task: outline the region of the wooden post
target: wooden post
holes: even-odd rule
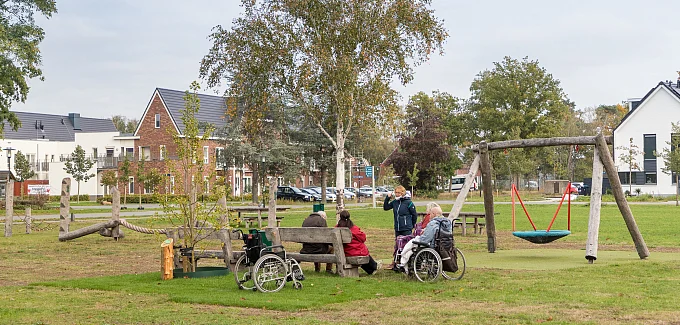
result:
[[[494,253],[496,249],[496,237],[494,213],[494,204],[491,174],[491,164],[489,155],[488,144],[483,140],[479,145],[480,163],[484,195],[485,214],[487,231],[487,248],[489,253]],[[467,226],[463,224],[462,226],[464,230]]]
[[[338,275],[342,277],[347,276],[353,274],[348,274],[345,268],[346,264],[346,260],[345,256],[343,243],[342,241],[341,232],[339,228],[333,228],[332,244],[334,249],[334,254],[338,262],[336,266],[336,270]]]
[[[5,190],[6,200],[6,212],[4,234],[5,237],[12,237],[13,215],[13,203],[14,185],[14,181],[8,178],[6,184]]]
[[[173,267],[174,258],[173,239],[168,237],[161,245],[161,276],[162,280],[168,280],[173,278],[173,273],[174,265]]]
[[[233,250],[231,242],[231,235],[228,229],[222,229],[218,231],[217,236],[222,242],[222,249],[224,256],[224,260],[227,268],[229,268],[232,272],[236,271],[233,269],[235,262],[234,260],[232,264],[233,256]]]
[[[222,195],[219,199],[217,203],[223,211],[224,212],[220,214],[219,222],[219,226],[220,228],[225,227],[229,225],[228,214],[229,213],[227,207],[226,196]]]
[[[615,199],[636,247],[638,254],[641,259],[646,259],[649,255],[649,251],[637,225],[626,199],[615,166],[604,137],[601,133],[596,136],[596,148],[599,152],[601,160],[607,173]]]
[[[274,176],[272,176],[269,181],[269,195],[268,220],[268,228],[272,228],[276,227],[276,202],[277,182],[277,178]]]
[[[593,160],[593,164],[592,181],[590,203],[590,211],[588,227],[588,235],[586,245],[586,255],[585,257],[591,265],[597,258],[600,218],[603,174],[603,166],[598,149],[594,150],[594,151]]]
[[[112,201],[112,221],[116,222],[116,226],[112,228],[111,237],[113,237],[115,241],[118,241],[121,236],[120,227],[119,225],[120,221],[120,211],[121,207],[120,202],[120,193],[116,185],[111,187]]]
[[[31,234],[32,232],[32,214],[31,207],[26,207],[25,212],[25,218],[26,230],[26,234]]]
[[[179,240],[179,235],[177,229],[178,228],[173,228],[169,229],[166,229],[166,236],[169,238],[173,239],[173,243],[179,243],[180,239]],[[174,254],[174,245],[173,247],[173,253],[174,255],[173,260],[174,264],[174,268],[181,268],[182,266],[181,261],[180,263],[180,258],[179,254]]]
[[[476,154],[474,159],[466,176],[465,181],[457,197],[454,205],[448,218],[452,221],[458,217],[471,187],[473,180],[479,169],[480,161],[480,155]],[[465,227],[462,228],[465,229]]]
[[[61,183],[60,213],[59,235],[62,236],[69,232],[69,228],[70,218],[69,214],[70,210],[70,192],[71,178],[64,178]]]

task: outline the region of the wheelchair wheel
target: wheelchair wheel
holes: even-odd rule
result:
[[[458,270],[454,272],[442,270],[442,275],[445,279],[452,280],[458,280],[462,279],[465,273],[466,269],[466,261],[463,253],[457,248],[454,248],[456,264],[458,266]]]
[[[246,264],[246,255],[242,255],[237,261],[234,268],[233,273],[237,284],[239,289],[246,290],[256,290],[255,284],[253,280],[251,270]]]
[[[255,285],[260,292],[278,292],[285,284],[288,271],[285,263],[281,257],[273,254],[265,254],[255,263],[253,274]]]
[[[412,265],[412,273],[420,282],[429,282],[437,280],[442,269],[442,263],[439,255],[433,248],[425,248],[418,251],[414,254]]]

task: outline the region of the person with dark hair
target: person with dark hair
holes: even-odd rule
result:
[[[369,263],[361,265],[361,268],[369,274],[373,274],[382,267],[381,265],[370,256],[368,249],[365,244],[366,238],[366,234],[350,220],[350,213],[346,210],[342,210],[339,214],[340,219],[335,227],[345,227],[349,228],[352,234],[352,238],[351,242],[343,245],[346,256],[369,256]]]
[[[333,248],[331,245],[323,243],[303,243],[302,248],[300,252],[302,254],[333,254]],[[319,211],[311,213],[303,222],[301,227],[327,227],[326,214],[324,211]],[[326,263],[326,273],[333,273],[332,269],[333,265],[332,263]],[[315,272],[320,272],[321,267],[321,263],[315,262],[314,264]]]

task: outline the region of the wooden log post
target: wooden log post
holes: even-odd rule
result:
[[[488,144],[483,140],[479,145],[480,164],[482,176],[485,212],[487,239],[487,248],[489,253],[494,253],[496,249],[496,234],[494,214],[494,202],[491,175],[491,164],[489,155]],[[463,224],[463,229],[465,229],[467,225]]]
[[[586,258],[591,265],[597,257],[600,220],[603,174],[603,165],[597,147],[594,151],[593,162],[592,181],[590,203],[590,210],[588,228],[588,233],[586,245]]]
[[[221,229],[216,234],[218,238],[222,243],[222,252],[224,255],[224,260],[227,268],[234,272],[234,268],[235,260],[232,264],[233,250],[231,243],[231,236],[228,229]]]
[[[342,277],[348,276],[349,277],[358,277],[358,274],[352,274],[351,270],[348,270],[347,267],[343,243],[342,241],[341,232],[339,228],[335,228],[333,232],[332,239],[332,243],[334,250],[334,254],[337,260],[336,269],[337,274]]]
[[[120,199],[120,193],[116,185],[111,187],[112,201],[112,219],[117,225],[111,229],[111,238],[112,236],[116,242],[121,238],[120,223],[120,212],[121,208]]]
[[[173,244],[174,245],[174,243],[179,243],[180,241],[179,234],[176,228],[168,228],[170,229],[166,229],[166,234],[167,238],[169,238],[173,239]],[[173,246],[173,250],[174,254],[173,258],[174,268],[181,268],[182,266],[181,262],[180,261],[180,254],[178,254],[174,252],[175,250]]]
[[[272,228],[276,227],[276,202],[277,182],[277,178],[273,175],[269,180],[269,196],[268,219],[268,227]]]
[[[219,198],[217,203],[221,210],[220,216],[219,219],[219,225],[218,225],[220,228],[229,226],[229,220],[228,216],[229,212],[227,208],[227,204],[226,197],[224,195]]]
[[[451,222],[458,217],[461,211],[472,184],[473,180],[479,169],[480,161],[480,155],[476,153],[475,157],[465,178],[465,181],[458,195],[450,213],[448,217]],[[465,227],[462,228],[465,229]]]
[[[5,237],[12,237],[13,215],[14,212],[13,207],[14,181],[8,178],[6,184],[5,190],[6,200],[6,212],[4,232]]]
[[[167,238],[161,245],[161,280],[168,280],[173,278],[174,260],[174,255],[173,242],[174,242],[172,238]]]
[[[26,234],[31,234],[32,232],[32,212],[31,207],[26,207],[25,212],[25,220],[26,230]]]
[[[60,213],[59,236],[61,237],[70,231],[69,230],[70,218],[69,214],[70,210],[70,192],[71,178],[64,178],[61,183]]]
[[[596,149],[599,151],[600,157],[608,176],[616,202],[622,215],[633,240],[640,259],[646,259],[649,255],[649,251],[636,223],[625,196],[614,162],[607,145],[604,137],[601,133],[596,136]]]

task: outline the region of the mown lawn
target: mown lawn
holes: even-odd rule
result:
[[[680,229],[680,220],[674,206],[632,205],[633,213],[651,251],[649,260],[639,260],[617,206],[603,206],[600,233],[600,253],[594,265],[588,265],[584,257],[587,232],[588,206],[572,206],[572,235],[548,245],[534,245],[511,236],[510,206],[499,203],[497,207],[498,253],[486,253],[486,235],[457,236],[456,240],[468,259],[468,272],[462,281],[440,281],[433,284],[422,284],[408,280],[405,275],[383,270],[374,275],[351,279],[312,272],[310,263],[303,265],[307,278],[301,291],[294,290],[289,283],[280,293],[266,294],[238,290],[231,276],[200,279],[179,279],[160,281],[159,273],[161,236],[140,234],[126,231],[126,238],[118,242],[95,235],[64,243],[57,242],[57,229],[25,236],[17,225],[13,238],[0,238],[0,293],[4,303],[0,305],[0,324],[222,324],[244,322],[255,324],[344,323],[366,324],[403,322],[433,324],[450,323],[501,324],[529,324],[547,322],[554,324],[645,324],[668,324],[680,322],[677,302],[680,298],[680,240],[675,235]],[[391,256],[393,238],[391,213],[379,209],[357,208],[351,210],[353,219],[368,235],[368,245],[372,255],[388,263]],[[557,205],[530,205],[529,210],[538,227],[546,227]],[[287,211],[281,226],[299,226],[311,209]],[[566,206],[552,229],[564,229],[566,225]],[[517,226],[525,231],[530,226],[519,208]],[[161,221],[135,220],[141,226],[158,226]],[[465,211],[483,211],[483,205],[465,205]],[[72,224],[71,229],[77,229],[90,223],[85,221]],[[200,261],[205,265],[219,265],[219,261]],[[298,250],[300,245],[287,245],[289,250]]]

